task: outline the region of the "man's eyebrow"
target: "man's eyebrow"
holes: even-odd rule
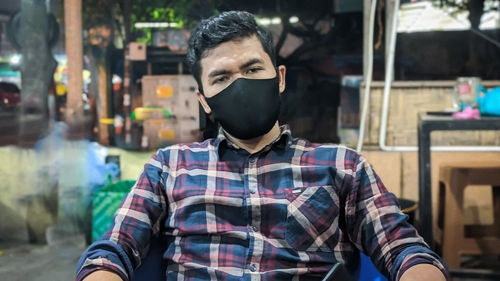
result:
[[[210,72],[208,76],[211,78],[211,77],[215,77],[220,75],[227,74],[230,72],[226,70],[215,70],[211,72]]]
[[[254,64],[261,63],[263,64],[265,62],[261,59],[257,58],[252,58],[254,59],[251,59],[245,63],[239,68],[241,69],[248,68],[250,66]]]
[[[254,64],[261,63],[263,64],[265,62],[261,59],[257,58],[254,58],[249,60],[241,66],[240,65],[240,69],[244,69],[249,67]],[[226,70],[215,70],[211,72],[210,72],[208,76],[211,78],[214,77],[221,75],[227,74],[230,72]]]

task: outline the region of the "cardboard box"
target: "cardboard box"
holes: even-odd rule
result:
[[[143,124],[144,134],[147,138],[149,149],[157,148],[174,143],[180,143],[197,141],[201,140],[200,127],[200,106],[196,95],[197,87],[197,83],[191,75],[162,75],[160,76],[144,76],[142,79],[142,86],[143,106],[156,106],[161,107],[169,111],[172,117],[168,119],[152,120],[145,120]]]
[[[137,42],[132,42],[130,43],[129,44],[129,52],[130,60],[135,61],[145,61],[147,57],[147,52],[146,54],[147,48],[145,43]]]
[[[142,135],[147,136],[148,147],[151,149],[164,147],[176,143],[184,143],[200,141],[200,133],[198,121],[193,119],[151,119],[143,122],[144,134]]]

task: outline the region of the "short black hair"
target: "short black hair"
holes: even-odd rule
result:
[[[250,37],[256,35],[260,41],[264,50],[270,57],[273,65],[276,65],[276,60],[275,49],[271,32],[259,26],[256,22],[253,14],[241,11],[228,11],[201,21],[193,30],[188,44],[187,55],[187,63],[191,70],[192,74],[198,83],[199,91],[203,93],[201,78],[202,71],[200,62],[206,51],[214,48],[220,44],[226,42]]]

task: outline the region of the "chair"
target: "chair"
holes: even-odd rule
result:
[[[456,269],[460,268],[460,261],[461,255],[468,254],[500,254],[500,162],[486,163],[481,162],[473,163],[450,163],[441,165],[439,179],[439,192],[438,225],[442,230],[442,257],[450,269]],[[467,185],[491,185],[493,193],[494,217],[494,225],[482,225],[464,226],[464,191]]]
[[[166,264],[162,257],[166,248],[166,243],[165,238],[161,237],[153,237],[151,242],[150,247],[148,254],[139,267],[135,270],[133,275],[132,280],[137,281],[144,281],[165,280]]]

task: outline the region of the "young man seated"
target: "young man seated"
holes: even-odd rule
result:
[[[366,159],[350,149],[332,144],[320,144],[293,137],[288,125],[279,126],[280,95],[285,89],[286,66],[277,66],[271,34],[257,25],[251,13],[232,11],[204,20],[195,28],[189,41],[188,60],[199,87],[198,98],[206,113],[212,114],[222,126],[218,136],[200,143],[179,144],[160,149],[145,166],[143,172],[117,212],[110,230],[87,249],[78,263],[77,280],[128,280],[147,254],[152,237],[164,236],[167,240],[163,257],[167,268],[164,279],[169,280],[321,280],[333,265],[341,262],[354,277],[360,262],[360,252],[365,253],[389,280],[445,280],[446,270],[442,260],[430,250],[400,210],[395,196],[388,192]]]

